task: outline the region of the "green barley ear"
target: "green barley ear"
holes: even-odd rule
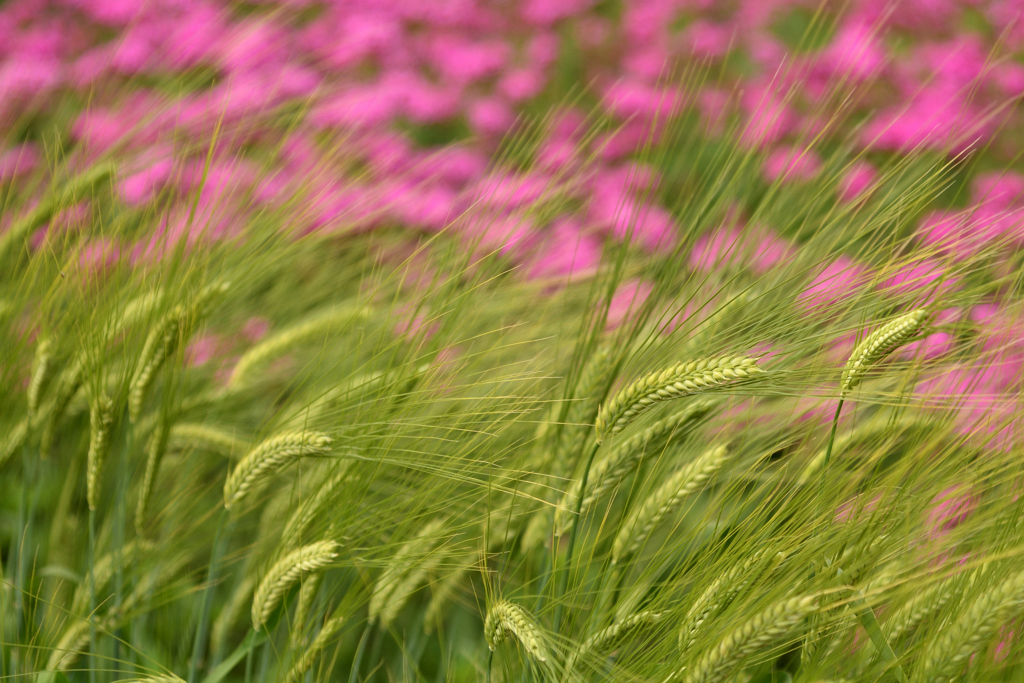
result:
[[[158,372],[178,348],[189,325],[203,316],[213,299],[228,290],[228,283],[219,282],[202,288],[190,305],[179,304],[166,313],[150,332],[143,347],[129,393],[129,416],[132,422],[137,422],[146,399]]]
[[[945,683],[961,679],[962,671],[974,654],[984,647],[1007,621],[1024,611],[1024,571],[1012,575],[1001,583],[987,590],[949,626],[941,630],[936,638],[930,643],[920,664],[921,670],[915,680],[931,683]]]
[[[173,426],[169,432],[167,448],[174,451],[190,448],[217,454],[228,458],[232,458],[248,449],[246,441],[239,439],[232,433],[224,429],[203,424],[181,423]]]
[[[325,454],[330,451],[331,438],[319,432],[288,432],[271,437],[259,444],[246,455],[231,472],[224,486],[224,506],[229,510],[245,497],[249,490],[262,480],[272,475],[299,457]]]
[[[751,619],[720,641],[718,645],[707,652],[688,670],[682,670],[668,679],[673,680],[681,676],[685,683],[716,683],[731,680],[739,668],[748,657],[778,644],[789,636],[802,621],[816,610],[817,599],[811,595],[789,599],[772,606]]]
[[[731,603],[741,592],[758,579],[775,571],[785,559],[785,553],[779,552],[769,555],[765,561],[766,551],[759,551],[740,565],[731,568],[718,578],[711,582],[692,604],[683,620],[678,639],[680,651],[686,653],[694,643],[697,635],[706,621],[715,617]]]
[[[964,590],[962,577],[950,577],[923,591],[916,594],[889,617],[885,623],[887,630],[887,641],[894,643],[903,636],[910,633],[939,613],[950,601]],[[971,576],[971,583],[977,574]]]
[[[335,504],[336,498],[336,493],[341,485],[353,478],[347,461],[332,463],[331,473],[312,496],[304,500],[301,505],[289,518],[282,533],[282,543],[287,549],[300,543],[303,535],[309,527],[324,511],[327,506]]]
[[[622,559],[632,555],[644,544],[657,524],[680,504],[685,497],[699,490],[713,477],[729,457],[728,449],[724,444],[707,450],[689,465],[675,472],[637,508],[632,512],[622,524],[613,542],[612,563],[616,564]]]
[[[539,662],[547,662],[547,650],[542,632],[533,619],[523,608],[507,600],[503,600],[493,605],[487,613],[484,626],[484,634],[486,642],[490,650],[494,651],[497,645],[512,636]]]
[[[339,544],[333,541],[320,541],[300,548],[284,556],[270,568],[256,589],[253,597],[252,610],[252,619],[254,630],[259,631],[269,618],[285,594],[300,577],[328,566],[337,555]]]
[[[436,551],[444,540],[436,537],[444,528],[444,518],[438,518],[425,525],[416,536],[404,544],[395,554],[375,584],[369,603],[368,613],[371,621],[379,617],[383,624],[389,624],[395,619],[413,593],[428,576],[430,571],[435,568],[440,558]]]
[[[40,408],[37,418],[44,420],[42,429],[40,449],[44,457],[49,454],[57,431],[58,424],[82,384],[84,366],[81,358],[75,358],[57,377],[53,394],[49,400]]]
[[[158,675],[118,681],[117,683],[185,683],[184,680],[173,674],[166,674],[164,675]]]
[[[652,373],[632,383],[617,394],[599,410],[595,424],[598,444],[602,443],[607,436],[618,434],[642,414],[664,401],[719,388],[745,380],[763,372],[754,358],[738,357],[722,357],[683,362],[662,371]]]
[[[27,395],[29,417],[34,416],[39,409],[40,399],[52,376],[53,370],[53,345],[49,339],[40,342],[36,349]]]
[[[340,630],[345,621],[343,616],[338,616],[330,619],[325,623],[311,645],[298,659],[286,675],[285,683],[298,683],[312,666],[318,656]]]
[[[709,400],[701,400],[670,416],[658,421],[645,430],[617,446],[606,455],[594,463],[590,470],[587,490],[581,509],[581,515],[594,503],[620,483],[625,477],[637,467],[644,456],[654,453],[676,439],[684,437],[705,417],[715,408],[716,402]],[[555,512],[555,535],[562,535],[569,525],[575,500],[579,495],[582,480],[575,480],[564,495],[559,507]]]
[[[290,626],[291,636],[290,640],[292,649],[298,649],[305,646],[307,641],[304,633],[307,621],[322,583],[323,574],[318,573],[304,579],[301,583],[295,610]]]
[[[340,328],[343,323],[368,317],[369,309],[362,307],[358,308],[343,307],[339,310],[335,308],[315,314],[262,340],[243,354],[235,366],[228,381],[228,389],[236,389],[249,382],[254,371],[271,360],[279,357],[297,345],[323,336],[335,328]]]
[[[598,349],[583,367],[565,415],[564,422],[559,431],[552,464],[555,474],[561,476],[571,473],[574,462],[574,455],[578,453],[589,436],[590,429],[602,402],[605,398],[611,384],[615,361],[611,346],[605,346]],[[561,411],[556,411],[555,416],[559,415]]]
[[[112,437],[112,427],[114,419],[114,403],[105,393],[92,401],[90,408],[90,439],[87,460],[87,502],[90,510],[96,510],[100,493],[100,477],[103,464],[110,449]]]
[[[920,331],[928,316],[927,309],[919,309],[899,317],[884,325],[864,339],[854,350],[845,367],[841,383],[841,396],[843,396],[859,384],[868,370],[902,345],[906,343]]]
[[[634,633],[660,621],[664,614],[652,611],[643,611],[616,622],[586,639],[577,650],[569,654],[566,660],[565,670],[567,674],[571,674],[575,668],[576,663],[594,653],[600,653],[607,652],[613,649]]]
[[[136,530],[140,535],[144,535],[147,510],[161,462],[166,451],[170,430],[170,421],[167,417],[162,416],[150,438],[147,447],[147,454],[146,467],[138,498],[135,517]]]

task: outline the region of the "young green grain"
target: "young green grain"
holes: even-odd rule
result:
[[[254,629],[259,631],[264,623],[269,619],[285,594],[300,577],[328,566],[335,557],[340,546],[334,541],[320,541],[302,547],[284,556],[272,565],[255,590],[252,605],[252,621]]]
[[[114,403],[105,393],[94,399],[90,407],[90,439],[87,460],[87,501],[90,510],[96,510],[99,501],[100,489],[100,479],[104,463],[111,446],[112,434],[112,428],[114,420]]]
[[[231,472],[224,486],[224,504],[226,509],[230,510],[240,502],[253,487],[300,457],[326,454],[332,441],[327,435],[315,432],[290,432],[277,435],[262,442],[248,453]]]
[[[907,342],[919,332],[928,316],[927,309],[919,309],[899,317],[884,325],[868,336],[855,348],[846,365],[841,382],[841,397],[857,386],[871,368],[895,350]]]
[[[496,603],[487,611],[484,627],[484,634],[486,642],[490,650],[494,651],[497,645],[513,636],[538,662],[546,662],[548,658],[547,649],[542,632],[533,619],[522,607],[507,600],[503,600]]]

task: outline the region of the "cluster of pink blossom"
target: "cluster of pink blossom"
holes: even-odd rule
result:
[[[605,242],[629,239],[646,253],[663,253],[684,243],[673,210],[656,202],[659,172],[636,161],[638,151],[665,135],[665,122],[682,109],[698,114],[709,137],[727,135],[727,125],[739,126],[732,142],[760,159],[761,183],[798,186],[824,177],[826,165],[808,141],[829,137],[848,143],[854,152],[830,182],[837,202],[852,203],[871,197],[881,158],[924,150],[951,158],[984,149],[989,167],[1010,167],[1024,122],[1012,103],[1024,93],[1024,66],[1011,57],[1024,47],[1024,5],[1008,0],[857,0],[847,4],[824,43],[810,48],[779,28],[810,17],[819,3],[802,0],[625,0],[614,11],[591,0],[255,0],[242,6],[221,0],[9,0],[0,6],[0,117],[9,131],[40,130],[24,123],[54,110],[74,164],[111,156],[119,166],[117,192],[123,204],[143,210],[162,201],[153,234],[127,245],[99,238],[80,253],[95,265],[157,258],[174,244],[238,235],[254,211],[287,207],[295,232],[351,233],[386,226],[431,234],[446,228],[484,252],[498,251],[518,265],[519,276],[556,286],[595,271]],[[915,238],[930,256],[878,285],[870,264],[845,256],[812,270],[797,304],[810,312],[840,302],[847,293],[870,286],[932,303],[960,286],[945,264],[981,255],[1005,271],[1024,242],[1024,176],[1009,172],[976,176],[967,205],[922,216]],[[727,266],[762,274],[798,253],[783,228],[746,220],[750,207],[731,207],[718,217],[718,227],[695,238],[685,265],[700,274]],[[522,113],[556,105],[558,112],[538,140],[529,170],[495,169],[494,156]],[[0,151],[0,183],[25,183],[46,166],[41,143],[25,132]],[[962,368],[946,389],[986,386],[1001,398],[985,408],[995,412],[1010,390],[983,369]],[[646,284],[633,281],[614,298],[608,325],[614,328],[646,294]],[[953,339],[941,331],[918,344],[928,358],[949,353]],[[708,67],[720,80],[695,79],[676,89],[666,76]],[[599,111],[564,104],[572,88],[585,85]],[[595,112],[617,124],[598,136],[586,135]],[[1020,357],[1001,348],[993,351],[1019,377]],[[49,229],[73,229],[74,213],[65,212]]]

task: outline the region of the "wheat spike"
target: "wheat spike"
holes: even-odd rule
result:
[[[95,399],[90,406],[90,440],[87,461],[87,500],[90,511],[97,509],[98,500],[100,492],[100,476],[103,465],[111,446],[112,426],[114,419],[114,403],[105,393]]]
[[[323,576],[321,573],[311,575],[301,582],[295,612],[290,627],[292,648],[297,649],[305,646],[306,640],[304,631],[308,617],[314,605],[314,601],[319,591]]]
[[[235,366],[228,381],[228,389],[236,389],[246,384],[255,370],[272,359],[279,357],[295,346],[325,336],[333,330],[343,329],[343,324],[368,317],[369,310],[364,307],[340,307],[331,309],[317,313],[262,340],[243,354]]]
[[[147,444],[147,454],[146,467],[138,498],[135,517],[136,532],[144,536],[146,518],[150,499],[163,456],[166,452],[170,430],[170,421],[164,416],[158,423]]]
[[[300,543],[303,535],[313,521],[319,517],[327,506],[334,504],[336,492],[341,485],[351,479],[348,461],[344,461],[331,464],[331,473],[312,496],[302,502],[301,506],[289,518],[282,533],[282,544],[286,547],[292,547]]]
[[[23,418],[7,430],[2,441],[0,441],[0,466],[25,442],[28,435],[29,426],[29,422],[28,418]]]
[[[917,593],[886,620],[887,632],[887,638],[891,643],[896,641],[939,613],[952,599],[958,595],[960,581],[960,577],[952,577],[936,584],[922,592]]]
[[[344,622],[344,618],[339,616],[328,620],[323,626],[311,645],[298,659],[286,676],[285,683],[299,683],[303,676],[312,666],[316,658],[321,652],[337,634]]]
[[[816,610],[816,597],[806,596],[789,599],[772,606],[751,619],[727,636],[715,647],[703,655],[691,669],[678,672],[667,680],[675,680],[678,675],[684,675],[684,683],[715,683],[730,680],[738,668],[748,657],[774,645],[788,636],[801,621]]]
[[[619,445],[593,464],[590,471],[587,491],[581,507],[581,515],[595,502],[615,487],[638,466],[642,458],[666,446],[674,440],[686,436],[691,429],[713,409],[716,403],[708,399],[695,402],[682,411],[658,421],[642,432]],[[575,500],[579,495],[582,480],[574,480],[573,484],[565,493],[559,507],[555,512],[555,533],[561,536],[569,525]]]
[[[169,434],[167,448],[173,450],[181,450],[188,448],[215,453],[230,458],[246,451],[247,443],[243,440],[237,438],[230,432],[224,429],[203,424],[181,423],[173,426]]]
[[[567,673],[572,673],[578,661],[583,660],[593,652],[605,652],[615,647],[628,637],[640,630],[661,620],[663,613],[651,611],[644,611],[632,615],[609,626],[594,634],[585,640],[576,651],[570,653],[566,659],[565,669]]]
[[[435,552],[445,539],[436,536],[444,527],[444,519],[438,518],[425,525],[416,536],[399,548],[375,584],[369,604],[369,618],[372,620],[379,617],[384,624],[391,623],[413,592],[436,565],[439,559]]]
[[[42,431],[40,449],[43,456],[47,455],[52,447],[58,424],[82,384],[83,363],[81,358],[75,358],[58,376],[52,398],[44,404],[38,412],[37,417],[45,420]]]
[[[42,394],[51,378],[53,369],[53,345],[49,339],[40,342],[36,349],[31,376],[27,392],[28,412],[30,417],[35,415],[39,407]]]
[[[682,653],[689,650],[702,626],[708,619],[713,618],[730,604],[736,596],[761,577],[774,571],[785,559],[785,554],[781,552],[771,554],[766,562],[761,562],[767,551],[759,551],[740,565],[733,567],[718,578],[711,582],[691,606],[683,620],[683,625],[679,633],[679,648]],[[750,572],[752,567],[759,567],[760,571]]]
[[[864,339],[854,350],[846,365],[841,382],[841,397],[858,385],[866,372],[896,349],[909,341],[922,327],[928,315],[927,309],[919,309],[899,317],[884,325]]]
[[[305,546],[289,553],[273,564],[255,590],[252,606],[252,619],[254,629],[258,631],[269,618],[287,591],[300,577],[327,566],[337,555],[340,545],[333,541],[319,541]]]
[[[719,388],[745,380],[763,372],[753,358],[737,357],[719,357],[683,362],[659,372],[651,373],[634,382],[619,392],[599,410],[595,424],[598,444],[608,436],[618,434],[642,414],[664,401]]]
[[[691,464],[673,473],[640,507],[635,509],[623,523],[613,543],[612,563],[616,564],[622,559],[633,554],[641,547],[657,524],[669,513],[674,510],[685,497],[697,491],[711,479],[729,457],[728,448],[724,445],[708,449]]]
[[[272,437],[262,442],[247,454],[232,471],[224,485],[224,507],[229,510],[245,497],[249,490],[262,480],[270,476],[299,457],[324,454],[328,452],[332,440],[324,434],[313,432],[289,432]]]
[[[183,679],[173,674],[164,674],[117,681],[117,683],[185,683]]]
[[[179,344],[183,326],[186,322],[187,310],[184,306],[178,305],[165,315],[150,332],[145,342],[138,361],[138,368],[133,379],[129,395],[129,418],[135,423],[140,415],[146,398],[157,373],[162,367],[167,358],[172,355]]]
[[[1002,625],[1024,609],[1024,572],[1018,572],[987,591],[977,598],[969,608],[962,612],[954,623],[940,632],[927,649],[920,665],[922,674],[915,679],[929,683],[944,683],[961,679],[961,672],[972,656],[988,643]]]
[[[521,607],[507,600],[502,600],[491,607],[486,616],[484,628],[484,634],[487,645],[491,651],[495,651],[496,645],[508,639],[510,635],[515,637],[535,659],[541,662],[547,662],[547,654],[542,632],[528,613]]]

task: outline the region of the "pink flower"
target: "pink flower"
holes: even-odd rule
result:
[[[773,151],[765,161],[763,167],[765,178],[770,182],[808,181],[814,178],[820,171],[821,163],[816,154],[810,150],[801,150],[794,148],[782,148]]]
[[[785,240],[766,229],[752,229],[742,230],[732,227],[723,227],[700,236],[696,242],[689,258],[690,267],[699,272],[710,272],[727,264],[732,264],[738,267],[748,267],[757,274],[763,274],[792,255],[792,249]]]
[[[847,257],[841,256],[818,272],[807,287],[797,298],[797,304],[807,312],[818,311],[823,308],[839,303],[851,296],[864,285],[869,278],[867,269],[857,264]]]
[[[793,127],[794,117],[775,86],[769,83],[751,87],[743,92],[740,102],[746,116],[746,124],[741,135],[741,141],[748,146],[753,147],[769,146],[779,141]]]
[[[839,183],[838,194],[841,201],[851,202],[863,195],[874,184],[877,174],[873,166],[867,162],[859,161],[850,166]]]
[[[940,536],[953,529],[967,519],[978,506],[980,499],[978,495],[971,492],[969,488],[958,486],[952,486],[936,496],[932,499],[933,507],[928,513],[927,520],[930,530],[930,535],[934,538]]]
[[[510,48],[505,42],[492,39],[478,41],[454,34],[443,34],[432,37],[428,50],[428,58],[443,80],[465,86],[496,74],[505,67],[510,55]]]
[[[0,153],[0,181],[6,181],[32,173],[39,164],[39,154],[36,146],[31,143],[22,143]]]
[[[156,195],[170,180],[173,168],[173,161],[169,159],[163,159],[156,162],[144,169],[136,172],[120,180],[118,184],[119,193],[123,201],[129,204],[137,205],[145,203],[153,199]]]
[[[270,328],[270,321],[263,317],[252,317],[243,325],[242,334],[247,341],[251,343],[255,343],[264,337],[268,332]]]
[[[537,96],[545,88],[546,78],[541,72],[531,69],[520,68],[509,71],[497,82],[496,90],[511,103],[519,103]]]
[[[548,237],[542,241],[527,272],[527,279],[541,279],[556,278],[571,281],[575,275],[595,272],[601,258],[602,248],[600,240],[584,233],[578,221],[568,218],[563,218],[556,221],[550,230]]]
[[[702,19],[697,19],[684,31],[684,40],[689,43],[692,54],[697,57],[704,58],[719,58],[725,55],[733,44],[736,30],[733,26],[712,23]]]
[[[924,305],[929,304],[944,296],[957,285],[958,279],[954,277],[946,275],[946,270],[944,266],[932,260],[922,260],[900,268],[895,274],[879,285],[883,292],[901,295],[908,295],[921,292],[924,298],[918,297],[915,301],[915,305]]]
[[[818,60],[818,65],[829,77],[846,76],[857,81],[862,81],[874,76],[882,69],[886,58],[884,49],[875,30],[869,24],[859,21],[851,21],[842,26],[831,43]]]
[[[509,131],[515,122],[515,115],[509,106],[503,101],[497,98],[485,98],[474,100],[468,107],[467,117],[472,128],[485,137],[500,137]]]
[[[898,105],[881,111],[864,128],[861,134],[862,144],[869,148],[903,153],[928,149],[956,154],[988,140],[994,129],[994,123],[978,107],[967,101],[966,96],[960,90],[939,84],[923,90],[906,105]]]
[[[187,363],[193,367],[200,367],[208,363],[220,354],[221,350],[221,341],[217,335],[210,334],[197,338],[189,344],[185,352],[185,358]]]
[[[627,321],[630,316],[642,306],[654,288],[651,284],[634,279],[621,284],[614,294],[609,305],[606,321],[606,330],[610,331],[617,328]]]
[[[1009,171],[1007,172],[993,172],[979,174],[972,183],[971,190],[972,199],[976,202],[999,209],[1006,209],[1024,199],[1024,175]]]
[[[521,16],[529,23],[533,25],[546,27],[573,16],[586,12],[593,4],[593,0],[525,0],[520,7]]]
[[[676,111],[680,103],[678,95],[673,90],[656,88],[634,81],[618,81],[606,89],[604,101],[605,107],[614,115],[623,119],[635,118],[644,121],[664,120]]]

